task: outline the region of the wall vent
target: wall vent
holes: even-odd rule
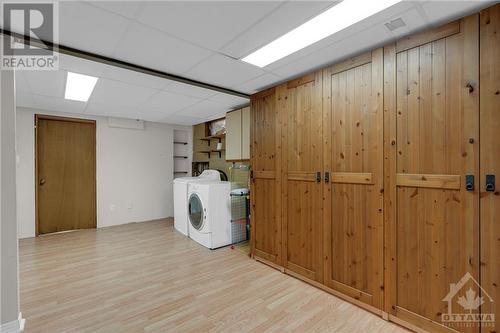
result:
[[[385,24],[388,30],[393,31],[399,28],[406,26],[406,24],[401,18],[397,18],[386,23]]]

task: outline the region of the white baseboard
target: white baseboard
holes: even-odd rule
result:
[[[19,333],[24,331],[25,324],[25,320],[22,316],[21,312],[20,312],[17,320],[16,320],[0,325],[0,333]]]
[[[22,313],[20,311],[19,314],[18,319],[19,327],[18,332],[20,333],[24,331],[26,321],[27,320],[22,317]]]

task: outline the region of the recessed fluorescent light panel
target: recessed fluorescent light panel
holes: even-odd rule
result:
[[[276,61],[323,39],[379,12],[401,1],[402,0],[345,0],[275,40],[240,60],[260,67],[264,67]]]
[[[65,95],[65,99],[80,101],[84,102],[88,101],[89,98],[92,93],[98,79],[99,78],[91,76],[69,72],[68,71],[67,76]]]

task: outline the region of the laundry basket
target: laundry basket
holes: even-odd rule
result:
[[[229,178],[231,182],[231,186],[232,190],[231,195],[231,228],[232,242],[233,244],[243,242],[249,239],[250,234],[249,230],[250,226],[249,220],[250,216],[250,211],[249,192],[248,188],[249,184],[250,166],[245,163],[233,163],[229,168]]]
[[[249,190],[246,188],[236,188],[231,191],[231,236],[232,244],[239,243],[248,240],[249,236]]]

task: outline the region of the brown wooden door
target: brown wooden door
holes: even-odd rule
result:
[[[383,49],[377,49],[340,64],[334,65],[324,70],[324,133],[325,138],[324,161],[324,171],[330,173],[330,181],[325,183],[324,231],[325,284],[329,287],[378,308],[383,307],[383,108]]]
[[[282,196],[283,208],[282,212],[283,220],[283,257],[285,269],[308,279],[320,282],[323,280],[322,271],[322,198],[321,174],[322,168],[322,84],[321,71],[287,83],[278,87],[279,107],[284,109],[283,116],[283,187]],[[317,176],[320,172],[320,178],[318,183]]]
[[[273,264],[281,265],[281,159],[280,152],[281,130],[280,113],[276,106],[276,99],[275,88],[253,95],[251,101],[251,157],[252,173],[251,198],[251,244],[254,257],[265,260]]]
[[[395,118],[395,132],[388,147],[393,147],[396,174],[392,174],[396,188],[392,204],[395,210],[393,232],[395,237],[389,236],[388,247],[394,251],[388,258],[388,265],[396,271],[390,272],[394,284],[389,286],[394,294],[387,300],[391,305],[391,312],[401,319],[430,331],[449,331],[443,320],[443,315],[465,312],[458,301],[470,287],[475,288],[473,279],[479,281],[479,187],[479,73],[478,16],[474,15],[430,32],[426,32],[398,42],[395,49],[395,108],[393,114],[387,116]],[[453,329],[460,331],[478,332],[478,328],[452,324]],[[466,175],[474,176],[476,188],[466,191]],[[466,313],[478,313],[473,308]],[[388,95],[392,90],[386,89]]]
[[[480,17],[480,80],[481,84],[480,101],[480,127],[481,143],[480,154],[481,158],[480,167],[480,185],[481,249],[481,284],[484,290],[482,296],[485,303],[481,307],[482,314],[494,314],[497,324],[484,323],[482,327],[482,333],[500,332],[500,199],[500,83],[500,5],[496,5],[481,12]],[[486,175],[494,175],[496,180],[495,189],[491,191],[486,189]]]
[[[95,122],[76,119],[62,118],[36,115],[36,151],[37,173],[36,177],[37,199],[37,235],[42,234],[68,230],[92,228],[96,228],[96,191]]]

